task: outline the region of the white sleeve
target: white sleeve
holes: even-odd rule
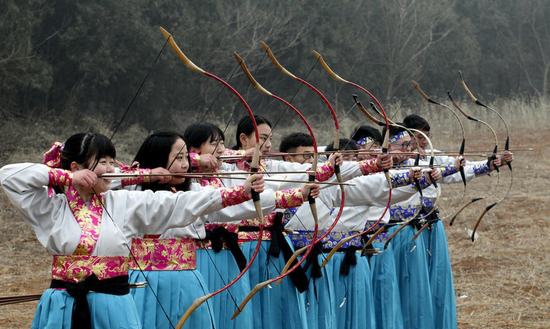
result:
[[[252,200],[250,200],[240,204],[224,208],[210,214],[206,217],[206,221],[211,223],[239,221],[243,219],[252,218],[256,218],[256,213],[254,204]],[[271,190],[265,190],[260,195],[260,200],[263,214],[266,215],[274,211],[275,211],[275,192]]]
[[[116,209],[113,218],[115,221],[119,221],[119,225],[123,225],[127,231],[133,234],[160,234],[170,228],[183,227],[192,223],[200,217],[219,210],[223,208],[221,194],[219,190],[210,189],[212,190],[190,191],[173,193],[169,191],[161,191],[153,192],[149,190],[143,191],[129,191],[125,190],[109,191],[105,192],[105,204],[110,204]]]
[[[344,161],[340,166],[340,170],[341,176],[343,181],[347,181],[357,177],[363,176],[363,174],[357,161]],[[335,174],[331,180],[332,181],[336,181],[336,177]]]
[[[47,186],[49,182],[48,167],[42,164],[23,163],[4,166],[0,171],[0,184],[11,202],[23,215],[25,220],[31,225],[41,243],[46,246],[50,235],[49,233],[59,220],[61,222],[66,218],[71,218],[70,209],[68,209],[65,196],[60,194],[56,194],[51,197],[48,196]]]
[[[457,159],[453,157],[447,156],[436,155],[434,158],[434,165],[453,165],[456,160]],[[428,157],[428,162],[431,157],[432,156]]]
[[[288,162],[277,160],[270,160],[268,164],[269,171],[306,171],[311,169],[311,164],[301,164]],[[343,181],[346,181],[363,175],[363,174],[357,161],[344,161],[340,167],[341,176]],[[304,184],[288,183],[273,184],[266,182],[267,186],[272,189],[276,190],[300,187]],[[308,180],[308,175],[304,173],[305,174],[292,174],[286,175],[287,179],[300,180]],[[336,182],[337,180],[336,175],[332,175],[326,182]],[[325,164],[320,162],[319,161],[319,165]]]
[[[384,174],[379,173],[371,175],[362,176],[346,181],[354,186],[345,186],[345,205],[350,206],[372,206],[385,207],[389,196],[389,187]],[[321,190],[320,197],[324,203],[334,206],[339,206],[341,201],[341,194],[339,186],[332,186],[332,187]],[[392,189],[392,203],[400,202],[409,198],[418,191],[410,185]]]

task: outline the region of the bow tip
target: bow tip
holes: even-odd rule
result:
[[[159,28],[164,37],[167,39],[171,37],[172,37],[171,33],[167,31],[164,27],[160,26],[159,27]]]

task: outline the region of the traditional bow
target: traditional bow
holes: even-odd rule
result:
[[[281,64],[275,56],[273,52],[265,42],[261,42],[262,47],[273,64],[285,75],[304,85],[318,96],[319,96],[330,112],[334,123],[333,138],[333,145],[335,150],[339,150],[339,127],[340,127],[336,112],[327,98],[320,90],[304,79],[299,77],[292,73]],[[317,239],[312,239],[312,246],[321,241],[335,228],[341,217],[345,203],[345,193],[343,185],[340,185],[341,198],[338,212],[330,227]],[[284,273],[296,258],[305,251],[308,246],[306,246],[296,251],[285,265],[283,272]],[[339,183],[342,184],[342,179],[339,165],[335,164],[334,169],[335,174]],[[307,258],[306,254],[303,258]]]
[[[315,181],[315,177],[317,166],[318,151],[316,138],[310,125],[300,110],[284,99],[272,93],[259,84],[250,71],[241,56],[235,52],[234,54],[237,61],[250,82],[258,91],[279,101],[294,111],[300,118],[306,127],[312,139],[314,151],[313,162],[311,170],[309,174],[309,181],[311,182]],[[301,265],[306,259],[304,256],[299,262],[295,263],[291,269],[285,273],[284,270],[277,276],[257,284],[245,298],[233,315],[232,319],[239,315],[241,311],[252,298],[256,294],[262,289],[267,286],[282,279],[287,276]],[[316,239],[318,231],[318,219],[317,210],[314,197],[308,196],[308,200],[315,225],[313,236],[313,240]],[[314,244],[312,244],[307,247],[306,255],[312,251]],[[295,262],[289,260],[290,265]]]
[[[160,29],[163,35],[173,50],[186,67],[193,71],[215,80],[231,91],[239,100],[246,110],[252,121],[255,132],[256,145],[251,165],[251,172],[256,173],[259,167],[260,147],[260,142],[259,133],[254,115],[251,108],[240,94],[234,88],[221,78],[199,67],[190,60],[179,47],[170,33],[161,27]],[[259,253],[264,229],[264,222],[262,210],[260,202],[260,197],[258,193],[252,190],[251,192],[255,207],[258,220],[260,222],[258,236],[258,241],[253,255],[244,269],[239,274],[239,275],[222,288],[203,296],[197,298],[187,310],[177,324],[176,328],[181,329],[192,313],[201,305],[209,299],[228,289],[238,281],[248,270]]]
[[[334,72],[326,62],[320,53],[316,51],[313,51],[316,60],[319,61],[324,70],[328,73],[330,77],[337,81],[350,85],[360,90],[368,95],[380,108],[385,122],[386,132],[382,146],[382,153],[387,154],[389,143],[389,131],[390,123],[387,117],[386,112],[376,97],[367,89],[355,83],[344,79]],[[391,204],[392,194],[392,184],[388,169],[385,169],[384,172],[389,188],[388,198],[386,206],[379,219],[365,231],[357,233],[341,240],[329,253],[321,266],[326,266],[328,262],[337,251],[340,248],[348,241],[363,235],[369,232],[380,223],[389,209]]]
[[[462,72],[459,71],[460,79],[462,85],[466,92],[470,97],[473,102],[479,106],[489,110],[496,114],[500,118],[504,125],[506,130],[506,138],[504,147],[505,151],[509,151],[509,142],[510,136],[509,131],[509,127],[507,123],[499,112],[493,108],[484,104],[476,98],[471,90],[466,83],[463,77]],[[510,170],[510,183],[507,190],[506,194],[495,202],[487,206],[483,212],[478,218],[472,231],[471,239],[474,241],[476,231],[480,224],[482,219],[488,211],[504,200],[508,197],[511,191],[513,183],[513,173],[512,166],[510,162],[506,162],[506,163]]]
[[[420,204],[418,208],[416,208],[414,213],[411,217],[411,219],[401,224],[401,226],[391,234],[385,242],[384,248],[387,248],[391,240],[393,240],[398,234],[398,233],[408,225],[416,222],[421,212],[424,208],[424,195],[419,181],[414,178],[414,183],[420,195]],[[419,130],[403,126],[394,122],[390,118],[390,125],[404,129],[415,139],[417,146],[420,145],[419,141],[415,134],[416,133],[420,134],[428,142],[430,150],[431,156],[429,164],[429,168],[433,169],[434,166],[435,152],[431,139],[423,132]],[[429,212],[422,215],[426,218],[437,209],[437,204],[439,200],[441,191],[436,182],[432,182],[432,183],[436,189],[436,194],[432,208]],[[413,237],[414,241],[420,234],[430,223],[428,220],[417,233]],[[363,113],[367,114],[368,112],[362,105],[361,103],[356,100],[356,105]],[[371,102],[371,108],[381,116],[382,116],[381,112],[376,108],[375,104]],[[419,165],[420,153],[417,153],[414,164],[415,167]],[[384,123],[378,120],[374,123],[382,124]],[[373,118],[376,120],[371,114],[368,118]],[[372,236],[371,240],[375,238],[377,236]],[[369,245],[367,244],[365,248]]]
[[[462,159],[464,155],[465,149],[465,130],[462,121],[457,114],[452,108],[445,104],[436,101],[427,94],[420,86],[418,82],[411,80],[412,84],[415,89],[421,96],[425,100],[429,103],[437,105],[443,107],[447,109],[451,112],[458,122],[461,129],[462,139],[459,150],[458,154],[461,159],[459,166],[459,170],[463,184],[463,191],[460,203],[463,201],[466,194],[467,186],[466,178],[464,168],[464,164]],[[429,223],[427,223],[418,231],[417,235],[426,228]],[[430,161],[433,165],[433,156]]]
[[[315,226],[312,236],[312,240],[310,244],[294,252],[283,268],[282,273],[278,276],[260,283],[254,287],[254,288],[246,297],[241,304],[241,307],[248,303],[255,294],[263,288],[274,282],[277,282],[297,269],[300,264],[304,262],[312,251],[315,245],[330,233],[341,217],[345,201],[344,187],[340,184],[341,194],[341,203],[339,211],[332,225],[325,231],[321,237],[317,238],[318,230],[318,222],[315,214],[314,218],[315,222]],[[339,148],[339,125],[335,112],[327,98],[315,87],[303,79],[298,77],[282,66],[266,43],[262,41],[261,45],[272,62],[281,72],[306,86],[320,97],[331,112],[335,125],[334,135],[335,139],[334,144],[335,148]],[[335,173],[339,183],[342,183],[339,166],[335,164]],[[300,261],[292,265],[300,254],[305,253]],[[310,180],[314,180],[315,176],[310,176]],[[287,106],[291,106],[288,102],[284,101]],[[263,87],[261,91],[265,93],[266,90]],[[281,101],[279,97],[273,97]],[[316,161],[314,158],[314,165],[316,165]],[[250,81],[251,76],[247,75]],[[257,87],[257,82],[253,83]],[[272,97],[275,95],[269,93]],[[238,314],[237,311],[234,316]],[[241,61],[240,63],[245,63]]]
[[[428,102],[445,108],[451,112],[458,122],[461,129],[462,139],[460,146],[458,155],[463,158],[465,150],[465,130],[462,121],[457,114],[452,108],[445,104],[436,101],[427,94],[420,86],[416,81],[412,80],[413,87],[416,89],[423,99],[424,99]],[[459,170],[464,187],[464,192],[465,194],[467,184],[464,170],[464,166],[461,163]]]
[[[453,98],[451,92],[447,92],[449,98],[454,107],[463,115],[469,120],[480,123],[486,126],[491,132],[493,136],[495,145],[494,146],[492,154],[489,158],[489,161],[493,161],[496,157],[498,149],[498,139],[497,135],[495,131],[491,125],[484,121],[474,117],[463,110],[456,102]],[[474,198],[459,209],[453,216],[450,221],[449,225],[452,225],[459,214],[466,208],[470,205],[484,199],[482,196],[478,198]],[[495,206],[493,205],[488,209],[483,212],[482,217],[491,208]],[[472,233],[472,240],[476,239]],[[494,167],[496,168],[498,174],[499,172],[498,167]]]

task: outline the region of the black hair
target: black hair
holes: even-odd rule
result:
[[[218,140],[225,141],[225,137],[223,132],[220,128],[213,124],[209,123],[195,123],[187,127],[183,135],[183,138],[186,143],[188,147],[200,148],[203,143],[210,141],[216,141]]]
[[[406,116],[403,121],[403,125],[408,128],[410,128],[425,131],[430,131],[430,126],[427,120],[420,116],[415,114],[411,114],[407,116]]]
[[[70,170],[70,166],[73,161],[90,169],[93,169],[96,165],[98,160],[103,157],[108,156],[116,159],[116,150],[111,140],[102,134],[94,133],[80,133],[71,136],[65,141],[61,155],[61,168],[68,170]]]
[[[184,140],[183,136],[175,132],[164,131],[150,134],[141,145],[133,161],[139,163],[140,168],[147,169],[151,169],[159,167],[166,168],[172,147],[178,139]],[[141,184],[142,189],[145,190],[149,189],[154,191],[163,190],[170,190],[171,186],[168,184],[161,184],[156,182],[155,182]],[[189,179],[187,179],[181,184],[174,186],[178,191],[188,191],[191,183]]]
[[[281,142],[279,149],[280,152],[287,152],[292,149],[302,146],[308,147],[313,146],[313,140],[311,136],[307,134],[298,132],[285,136]]]
[[[365,125],[358,127],[350,137],[352,139],[356,141],[358,141],[363,138],[370,138],[380,145],[383,143],[383,139],[382,135],[379,130],[371,126]]]
[[[239,136],[243,132],[247,137],[254,132],[254,126],[252,120],[249,116],[244,116],[239,122],[237,126],[236,137],[236,146],[233,148],[237,150],[242,147]],[[270,121],[262,116],[254,115],[255,120],[257,125],[266,124],[270,127],[273,127]]]
[[[344,138],[340,138],[339,141],[340,150],[358,150],[358,147],[355,141],[350,139]],[[334,147],[334,143],[332,142],[326,146],[325,151],[337,151]]]

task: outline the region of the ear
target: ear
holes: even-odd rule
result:
[[[243,133],[242,132],[239,136],[239,140],[242,148],[245,149],[247,149],[248,143],[248,136]]]
[[[200,150],[199,149],[194,147],[190,147],[189,149],[189,153],[200,153]]]

